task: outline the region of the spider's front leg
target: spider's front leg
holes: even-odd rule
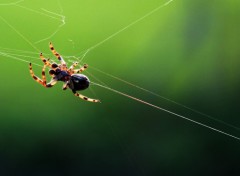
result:
[[[40,53],[40,57],[44,64],[50,67],[51,69],[56,70],[58,67],[59,66],[55,63],[53,63],[49,62],[49,59],[47,59],[42,55],[44,54]]]
[[[52,51],[52,52],[61,63],[62,68],[63,70],[67,70],[66,62],[64,60],[61,56],[54,48],[51,42],[50,42],[49,46],[51,51]]]
[[[51,68],[51,64],[52,65],[49,61],[48,59],[47,61],[46,57],[45,59],[42,53],[40,53],[40,57],[44,64],[45,64]]]
[[[83,96],[83,95],[76,92],[77,91],[72,90],[72,91],[74,94],[76,96],[86,101],[92,102],[96,102],[94,103],[100,102],[100,100],[89,98],[85,96]]]
[[[49,88],[50,87],[51,87],[57,83],[57,80],[56,79],[52,79],[49,83],[46,83],[45,69],[47,65],[48,64],[44,64],[42,71],[42,79],[41,79],[35,75],[32,69],[32,65],[30,62],[29,67],[30,71],[30,75],[32,76],[35,81],[39,83],[45,87]]]

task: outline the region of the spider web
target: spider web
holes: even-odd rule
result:
[[[68,25],[67,16],[64,15],[64,10],[60,1],[55,1],[54,4],[57,4],[58,9],[50,10],[53,8],[45,7],[39,8],[38,4],[36,8],[28,7],[28,1],[20,0],[22,1],[18,1],[9,3],[0,3],[0,8],[16,8],[25,11],[26,15],[34,14],[37,19],[41,19],[43,21],[34,20],[36,26],[37,25],[44,26],[44,21],[48,21],[52,23],[58,27],[51,29],[51,31],[44,32],[41,37],[31,40],[35,37],[28,36],[21,31],[14,25],[12,25],[11,20],[7,19],[0,14],[0,19],[6,26],[10,28],[20,37],[36,51],[36,52],[25,50],[18,49],[14,49],[2,47],[0,49],[0,55],[23,62],[34,62],[33,64],[37,66],[42,67],[39,61],[37,62],[40,51],[39,47],[36,46],[43,43],[47,43],[55,38],[59,38],[60,32]],[[86,60],[86,56],[94,50],[118,35],[122,33],[143,20],[157,12],[164,7],[170,4],[174,0],[170,0],[161,3],[161,4],[147,13],[136,19],[131,22],[108,36],[104,39],[97,43],[85,49],[81,52],[71,56],[67,55],[63,55],[65,59],[69,62],[78,61],[82,64]],[[231,134],[197,121],[191,119],[177,113],[175,113],[166,109],[132,96],[109,87],[106,83],[102,81],[92,74],[87,71],[97,83],[93,84],[103,88],[134,100],[157,109],[162,110],[171,114],[179,117],[199,125],[223,134],[236,139],[240,140],[240,138]],[[181,107],[208,118],[214,121],[225,125],[239,131],[239,128],[233,125],[218,119],[182,104],[160,95],[154,92],[139,86],[130,82],[126,80],[113,75],[92,66],[92,69],[109,77],[131,86],[145,92],[172,103]],[[76,49],[77,42],[71,38],[65,39],[64,40],[71,44],[73,49]],[[49,57],[49,54],[44,53],[45,56]]]

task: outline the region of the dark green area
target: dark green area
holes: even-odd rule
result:
[[[46,89],[34,81],[29,74],[28,63],[22,62],[6,56],[0,56],[1,72],[0,97],[1,101],[0,134],[0,176],[19,175],[49,176],[108,175],[150,176],[155,175],[171,176],[178,175],[239,175],[240,141],[135,101],[96,86],[91,86],[91,90],[81,92],[86,96],[101,99],[102,103],[98,104],[89,103],[74,97],[70,90],[62,91],[62,83],[57,84],[54,88]],[[240,65],[239,35],[240,27],[240,0],[175,0],[170,4],[100,45],[87,54],[84,60],[89,66],[88,72],[84,73],[93,81],[98,82],[89,74],[92,74],[110,87],[205,124],[236,136],[240,137],[240,131],[182,107],[113,79],[95,70],[91,66],[131,82],[191,108],[195,109],[234,126],[240,127],[239,113]],[[127,1],[107,0],[103,1],[91,0],[54,1],[38,0],[34,1],[26,0],[17,6],[2,6],[8,0],[0,0],[0,15],[32,43],[39,50],[37,51],[12,29],[0,19],[1,40],[0,45],[0,53],[9,53],[6,48],[35,52],[35,55],[23,53],[27,58],[21,56],[17,57],[29,61],[33,59],[28,56],[35,56],[34,63],[43,64],[38,60],[39,51],[53,58],[47,45],[51,40],[58,52],[64,56],[79,56],[83,50],[88,49],[167,1],[161,0],[135,0]],[[36,12],[46,13],[41,8],[57,13],[62,13],[58,1],[62,7],[63,13],[66,17],[66,24],[50,39],[37,44],[33,43],[51,35],[62,22]],[[41,68],[34,65],[33,68],[37,75],[41,76]],[[75,59],[66,57],[66,61]]]

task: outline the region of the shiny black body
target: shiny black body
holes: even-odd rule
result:
[[[69,88],[73,90],[74,91],[87,89],[89,86],[90,82],[88,78],[85,75],[81,74],[74,74],[70,77],[72,78],[69,81],[69,85],[68,83]]]
[[[87,76],[86,76],[82,74],[75,74],[69,75],[66,71],[62,71],[59,69],[57,69],[54,74],[55,75],[55,79],[57,79],[59,81],[68,82],[68,86],[71,90],[75,92],[76,91],[87,89],[89,87],[90,81]]]

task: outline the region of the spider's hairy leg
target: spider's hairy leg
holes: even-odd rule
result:
[[[42,80],[34,74],[34,73],[32,69],[32,64],[30,63],[29,65],[30,73],[34,80],[39,83],[45,87],[49,88],[56,84],[57,82],[57,80],[53,79],[48,83],[46,83],[46,79],[45,72],[46,65],[43,66],[42,73]]]
[[[77,91],[72,90],[72,91],[74,94],[76,96],[86,101],[98,103],[96,102],[100,102],[100,100],[88,98],[89,97],[83,96],[83,95],[76,92]]]
[[[69,74],[73,74],[74,72],[74,70],[73,70],[78,64],[78,62],[74,62],[67,71]]]
[[[42,70],[42,76],[43,84],[45,85],[42,85],[48,88],[49,88],[53,86],[57,83],[57,79],[54,79],[53,75],[52,77],[53,77],[51,81],[48,83],[46,83],[46,78],[45,74],[46,64],[45,64]]]
[[[66,66],[66,62],[64,60],[60,55],[54,48],[51,42],[50,42],[49,46],[51,51],[52,51],[52,52],[61,63],[63,66]]]
[[[43,85],[43,81],[35,75],[32,69],[32,65],[33,64],[29,63],[30,74],[34,80],[42,85]]]
[[[40,57],[41,59],[44,63],[45,64],[54,70],[57,70],[55,69],[59,66],[55,63],[53,63],[49,62],[49,59],[47,59],[42,55],[44,54],[40,53]]]
[[[47,65],[45,64],[42,70],[42,76],[43,86],[47,87],[48,88],[49,88],[56,84],[57,83],[57,79],[55,79],[53,78],[48,84],[46,81],[45,70]]]
[[[45,64],[50,67],[51,67],[52,64],[48,61],[50,60],[48,60],[44,57],[42,53],[40,53],[40,57],[41,59],[44,63]]]
[[[47,65],[45,63],[42,70],[42,77],[43,85],[46,86],[46,79],[45,70]]]
[[[74,73],[80,73],[87,69],[89,67],[87,66],[89,65],[85,64],[79,69],[74,70]]]

